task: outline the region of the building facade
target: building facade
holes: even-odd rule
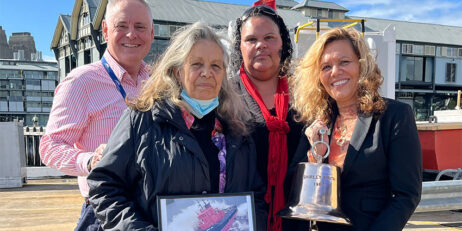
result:
[[[433,24],[409,22],[402,21],[367,18],[366,24],[369,29],[374,30],[379,30],[389,25],[394,25],[396,32],[396,54],[395,85],[396,99],[409,104],[413,107],[417,120],[426,120],[429,116],[433,115],[433,111],[438,110],[454,109],[456,102],[457,90],[462,90],[462,39],[462,27]]]
[[[9,59],[13,58],[13,55],[8,44],[8,43],[5,29],[4,31],[1,25],[0,27],[0,59]]]
[[[11,121],[23,121],[24,126],[32,126],[35,121],[41,126],[45,126],[48,120],[48,116],[52,105],[54,91],[58,81],[58,71],[57,62],[16,60],[12,59],[0,59],[0,122]]]
[[[348,9],[332,2],[308,0],[299,3],[292,0],[276,0],[278,12],[284,19],[289,29],[293,32],[296,27],[317,18],[346,19],[355,19],[360,18],[366,20],[366,32],[381,32],[391,25],[396,32],[396,39],[395,98],[411,105],[418,120],[426,120],[435,110],[454,109],[457,90],[462,88],[462,38],[462,27],[369,18],[363,16],[355,17],[346,15]],[[55,53],[58,64],[58,76],[61,80],[75,67],[99,60],[104,52],[106,46],[101,29],[101,23],[104,17],[107,0],[76,0],[73,10],[72,15],[59,15],[51,47]],[[241,16],[249,6],[196,0],[163,0],[159,1],[147,0],[153,15],[155,38],[145,62],[152,63],[168,46],[171,35],[181,26],[201,20],[217,28],[227,28],[230,22]],[[335,23],[327,23],[329,27],[339,26]]]

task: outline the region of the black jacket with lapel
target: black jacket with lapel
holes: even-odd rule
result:
[[[386,99],[387,105],[386,111],[379,116],[365,115],[360,114],[356,123],[354,131],[350,141],[341,176],[341,208],[353,223],[353,227],[349,227],[327,224],[320,224],[320,230],[361,230],[382,231],[402,230],[420,201],[422,183],[422,157],[419,139],[413,113],[411,107],[403,103],[394,100]],[[328,130],[332,132],[333,122]]]

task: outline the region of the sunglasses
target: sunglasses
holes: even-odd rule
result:
[[[247,20],[249,18],[254,16],[265,15],[265,16],[278,17],[277,13],[271,7],[264,5],[257,5],[259,6],[252,7],[246,10],[240,18],[241,21],[243,22]]]

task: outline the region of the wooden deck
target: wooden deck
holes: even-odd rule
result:
[[[73,231],[79,217],[83,199],[79,192],[76,178],[61,179],[30,180],[22,188],[6,189],[0,189],[0,231]],[[404,230],[409,231],[439,231],[462,230],[462,212],[443,211],[439,212],[420,213],[414,214]]]
[[[66,179],[29,180],[22,188],[4,189],[0,189],[0,231],[55,231],[73,230],[79,217],[83,199],[79,192],[76,178],[69,178]]]

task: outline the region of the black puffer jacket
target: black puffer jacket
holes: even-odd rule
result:
[[[211,187],[209,174],[208,163],[198,143],[192,134],[187,128],[179,108],[167,101],[157,103],[151,111],[143,112],[127,109],[111,135],[104,153],[104,157],[88,177],[88,181],[90,188],[90,201],[94,208],[97,216],[105,230],[154,230],[158,227],[156,195],[164,195],[201,194],[210,191]],[[234,136],[226,131],[226,125],[222,122],[226,139],[227,161],[225,193],[255,191],[257,222],[258,230],[266,230],[266,213],[264,209],[263,195],[265,190],[263,183],[256,170],[256,160],[255,147],[251,138]]]

